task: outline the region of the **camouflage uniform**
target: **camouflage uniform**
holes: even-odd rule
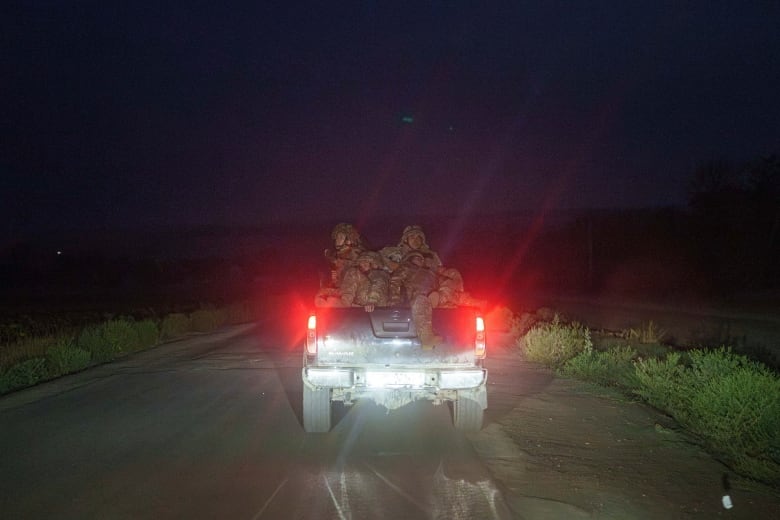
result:
[[[367,291],[369,282],[368,277],[356,266],[352,266],[346,270],[339,290],[340,296],[340,301],[342,306],[347,306],[358,305]]]
[[[434,334],[432,322],[432,311],[433,305],[429,295],[435,294],[436,284],[436,274],[425,266],[425,258],[419,251],[411,251],[404,259],[390,277],[390,305],[396,305],[409,304],[411,309],[413,322],[424,347],[431,347],[443,340]]]
[[[476,299],[469,293],[464,290],[463,280],[461,275],[457,269],[442,266],[437,270],[438,280],[438,301],[436,306],[441,307],[452,307],[459,305],[477,307],[485,309],[487,301]]]
[[[398,267],[392,274],[390,278],[390,297],[391,303],[398,305],[406,303],[411,303],[418,295],[427,296],[436,289],[437,278],[435,273],[426,267],[424,255],[416,251],[414,251],[405,256],[403,260]]]
[[[410,225],[405,228],[398,246],[404,256],[412,251],[417,251],[431,256],[425,260],[428,268],[435,271],[442,263],[437,253],[430,248],[427,243],[425,234],[420,226],[416,225]],[[419,238],[419,240],[414,239]]]
[[[331,236],[334,243],[334,249],[325,249],[324,254],[330,264],[330,278],[320,289],[315,297],[315,305],[319,307],[337,306],[341,305],[341,293],[340,288],[344,280],[345,273],[353,265],[364,249],[360,235],[353,225],[345,223],[338,223],[332,231]]]
[[[382,261],[379,255],[373,252],[364,252],[356,261],[356,265],[349,268],[345,274],[340,289],[342,305],[347,306],[359,305],[373,308],[373,306],[387,306],[388,296],[389,275],[382,267]]]
[[[403,258],[403,254],[400,247],[392,246],[388,246],[381,249],[379,253],[383,261],[383,265],[385,270],[390,273],[394,272],[400,264]]]
[[[385,268],[383,259],[379,253],[373,252],[369,252],[364,254],[368,259],[370,263],[370,269],[367,273],[369,283],[365,298],[366,304],[371,304],[379,306],[387,306],[389,298],[389,284],[390,274]]]
[[[355,261],[365,249],[363,245],[361,236],[353,225],[345,223],[339,223],[334,228],[331,234],[331,237],[334,243],[334,250],[326,249],[324,254],[331,264],[331,278],[332,286],[337,287],[339,286],[347,269],[353,265]]]
[[[463,292],[463,280],[458,270],[442,266],[437,271],[438,278],[439,282],[438,287],[439,299],[438,306],[443,307],[454,306],[458,304],[459,294]]]
[[[434,307],[452,307],[458,305],[473,306],[482,308],[486,307],[486,301],[473,298],[469,293],[464,291],[463,280],[462,276],[456,268],[444,267],[437,253],[428,246],[425,235],[421,227],[417,225],[410,225],[405,228],[399,246],[406,253],[413,251],[418,251],[423,253],[427,267],[438,274],[437,291],[428,295]]]

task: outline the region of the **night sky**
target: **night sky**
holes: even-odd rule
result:
[[[512,210],[539,212],[558,209],[644,207],[686,204],[686,186],[697,164],[711,159],[748,160],[780,151],[780,5],[777,1],[627,2],[314,2],[227,2],[140,2],[19,0],[0,6],[2,126],[0,145],[0,218],[6,238],[42,230],[144,227],[162,228],[206,224],[251,226],[294,219],[360,219],[391,215],[469,215]]]

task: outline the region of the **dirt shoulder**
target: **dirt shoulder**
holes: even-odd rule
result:
[[[469,438],[493,475],[503,486],[507,501],[517,518],[667,519],[672,518],[780,518],[780,491],[739,478],[707,453],[669,418],[645,405],[628,400],[618,393],[576,381],[555,377],[549,370],[525,361],[517,350],[505,347],[494,353],[488,368],[495,372],[494,384],[489,387],[489,401],[504,410],[488,416],[485,429]],[[506,375],[535,382],[519,392],[515,386],[503,382]],[[728,493],[734,508],[724,509],[721,498]],[[724,491],[724,478],[728,479],[729,491]]]

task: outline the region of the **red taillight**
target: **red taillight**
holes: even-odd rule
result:
[[[316,355],[317,351],[316,338],[316,316],[311,314],[308,318],[307,326],[306,345],[306,350],[308,355]]]
[[[486,355],[486,340],[485,323],[483,317],[477,315],[475,326],[476,333],[475,340],[475,357],[478,359],[484,359]]]

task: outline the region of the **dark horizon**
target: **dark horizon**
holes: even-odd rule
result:
[[[776,261],[780,242],[774,234],[771,219],[777,208],[769,207],[751,215],[750,207],[733,205],[733,212],[724,214],[667,208],[656,210],[612,210],[559,214],[554,219],[526,213],[467,219],[443,217],[404,219],[374,219],[358,227],[372,250],[398,243],[404,226],[419,223],[445,264],[459,269],[473,292],[497,298],[515,292],[551,291],[560,295],[582,294],[657,299],[701,298],[718,301],[762,293],[767,303],[777,303],[780,274]],[[208,226],[176,230],[134,230],[42,235],[33,240],[16,242],[0,250],[0,276],[2,299],[8,303],[51,296],[50,305],[60,297],[83,295],[79,300],[125,298],[134,291],[143,294],[170,291],[166,298],[208,298],[197,291],[211,291],[222,299],[238,298],[262,279],[262,284],[271,283],[275,290],[298,290],[304,296],[315,289],[326,265],[323,249],[331,247],[330,232],[336,221],[280,226],[232,228]]]
[[[288,216],[284,218],[272,218],[259,222],[233,224],[216,222],[204,223],[171,223],[167,225],[140,224],[133,226],[111,227],[104,225],[66,227],[62,225],[38,229],[25,233],[16,233],[12,236],[0,236],[0,253],[17,244],[39,244],[54,239],[79,240],[86,250],[90,243],[115,241],[133,247],[133,237],[188,236],[221,235],[225,236],[260,235],[264,233],[286,235],[297,232],[321,234],[324,242],[328,242],[328,235],[333,226],[340,222],[351,223],[369,234],[378,234],[384,237],[400,236],[403,227],[410,224],[431,225],[438,229],[463,226],[466,221],[471,225],[490,223],[512,226],[522,229],[535,224],[553,228],[568,224],[578,219],[612,215],[656,215],[670,213],[688,214],[691,210],[686,206],[660,206],[640,208],[581,208],[540,210],[500,210],[469,215],[468,219],[454,212],[450,214],[420,214],[414,215],[400,214],[372,215],[368,218],[356,219],[354,215],[343,214],[321,219],[313,220],[308,216]]]
[[[633,208],[686,205],[687,185],[699,163],[721,158],[740,163],[778,152],[780,141],[780,68],[777,6],[764,2],[651,3],[559,4],[544,2],[483,7],[454,2],[368,4],[360,3],[274,5],[240,2],[225,6],[171,2],[151,7],[87,1],[79,4],[28,0],[3,3],[0,19],[7,50],[2,61],[3,131],[0,147],[3,202],[0,206],[1,235],[11,237],[50,228],[120,228],[218,224],[231,226],[296,219],[359,221],[385,215],[455,215],[463,220],[486,212],[524,210],[540,213],[572,208]]]

